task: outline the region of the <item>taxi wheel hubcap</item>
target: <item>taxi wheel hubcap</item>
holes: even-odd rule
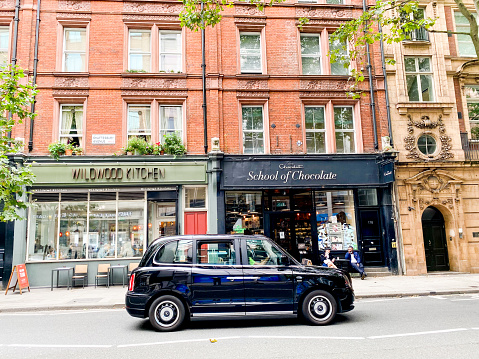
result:
[[[178,306],[174,303],[170,301],[165,301],[160,303],[157,307],[156,312],[156,320],[158,324],[164,327],[168,327],[174,325],[179,318],[179,310]]]
[[[309,307],[310,312],[313,317],[318,320],[324,320],[328,318],[330,316],[331,312],[331,307],[332,307],[330,302],[326,297],[320,296],[316,296],[311,299]]]

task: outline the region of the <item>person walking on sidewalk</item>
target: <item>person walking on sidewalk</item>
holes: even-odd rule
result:
[[[360,260],[360,257],[358,252],[353,250],[353,246],[349,246],[347,251],[345,255],[345,260],[349,260],[351,267],[355,269],[356,271],[360,273],[361,277],[363,281],[367,275],[365,271],[364,272],[364,267]]]

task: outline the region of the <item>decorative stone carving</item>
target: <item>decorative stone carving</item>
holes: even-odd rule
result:
[[[350,89],[347,81],[325,80],[302,80],[300,84],[301,89],[316,90],[348,90]]]
[[[91,19],[91,15],[87,13],[81,14],[83,13],[57,13],[57,19],[61,20],[62,19],[67,19],[71,20],[72,19],[76,19],[90,21]]]
[[[265,10],[261,11],[256,7],[258,6],[246,6],[236,5],[235,8],[235,14],[238,15],[244,15],[259,16],[263,16],[265,15],[264,11]]]
[[[413,205],[418,204],[420,209],[422,210],[430,205],[437,204],[442,204],[450,209],[454,208],[454,204],[460,201],[460,188],[464,180],[452,175],[448,172],[443,170],[434,169],[424,171],[404,181],[409,189],[411,204]]]
[[[352,17],[352,10],[348,9],[322,8],[301,7],[296,7],[296,17],[319,18],[338,18],[347,20]]]
[[[147,96],[158,97],[173,97],[186,98],[188,94],[187,91],[164,91],[144,90],[122,90],[121,95],[124,96],[138,96],[143,97]]]
[[[80,90],[60,89],[53,89],[53,97],[61,97],[68,96],[83,97],[88,96],[89,92],[88,90]]]
[[[261,18],[257,17],[235,17],[235,22],[238,23],[244,23],[255,24],[263,26],[266,25],[266,22],[264,18],[262,16]]]
[[[256,91],[240,91],[242,92],[237,92],[237,97],[256,97],[269,98],[269,93],[266,91],[260,91],[262,92]]]
[[[89,11],[91,10],[91,6],[90,1],[72,0],[60,0],[58,3],[58,8],[61,10],[82,11]]]
[[[0,0],[0,8],[4,9],[5,8],[14,8],[15,6],[14,0]]]
[[[250,80],[244,81],[240,80],[239,82],[238,80],[238,88],[241,89],[255,90],[260,89],[268,89],[268,84],[266,80]]]
[[[425,161],[446,160],[454,157],[454,154],[451,152],[452,148],[451,141],[452,141],[451,137],[446,134],[446,130],[442,118],[440,114],[437,121],[430,120],[429,116],[422,116],[420,121],[414,121],[410,115],[408,115],[407,129],[408,135],[404,138],[405,150],[407,151],[406,158],[418,161],[425,160]],[[439,135],[436,137],[439,139],[438,143],[440,146],[440,151],[432,158],[428,158],[419,153],[416,144],[417,139],[414,133],[414,127],[424,130],[433,130],[437,128]]]
[[[320,91],[322,92],[316,91],[304,91],[300,92],[300,97],[310,97],[314,98],[319,97],[324,98],[333,97],[347,98],[346,92],[342,91],[330,92],[326,92]]]
[[[180,4],[153,3],[124,2],[123,9],[124,12],[156,13],[165,14],[179,14],[182,9],[182,5]]]
[[[168,15],[160,16],[149,15],[133,14],[127,14],[123,15],[123,21],[146,21],[167,22],[178,22],[179,24],[179,17],[177,16],[166,16]]]
[[[59,77],[55,78],[55,87],[88,87],[88,78],[84,77]]]
[[[169,89],[186,88],[186,79],[170,78],[124,78],[123,81],[122,87],[131,88],[148,88],[155,89],[153,88]]]

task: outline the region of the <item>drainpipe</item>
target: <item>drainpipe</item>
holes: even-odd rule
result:
[[[386,73],[385,58],[383,40],[383,35],[382,28],[380,24],[378,24],[379,28],[379,32],[381,37],[380,40],[380,46],[382,65],[382,69],[384,77],[385,95],[386,107],[387,111],[388,131],[390,142],[391,147],[394,147],[392,132],[391,115],[390,110],[390,106],[388,88],[387,77]]]
[[[205,30],[204,27],[201,31],[201,35],[202,57],[202,82],[203,102],[202,106],[203,110],[204,134],[204,146],[205,154],[209,153],[208,152],[207,126],[207,115],[206,92],[206,74],[205,51]],[[203,13],[204,6],[204,2],[201,2],[201,10]]]
[[[37,0],[37,15],[36,22],[35,39],[34,62],[33,77],[32,84],[35,85],[36,83],[37,72],[38,58],[38,50],[39,36],[40,14],[41,0]],[[28,146],[28,150],[31,151],[33,150],[33,136],[34,122],[31,118],[30,123],[30,133]],[[31,113],[35,113],[36,95],[31,105]]]
[[[370,44],[366,43],[367,59],[367,64],[368,74],[370,86],[370,105],[372,116],[374,136],[374,150],[378,150],[377,130],[376,117],[375,105],[374,94],[373,84],[372,80],[371,61],[369,45]],[[363,11],[366,12],[367,10],[366,0],[363,0]]]
[[[19,14],[20,6],[20,0],[16,0],[14,18],[14,29],[13,34],[14,36],[13,41],[12,54],[11,63],[12,67],[16,65],[17,61],[18,31]],[[9,121],[11,121],[12,117],[12,115],[10,111],[8,114]],[[11,132],[10,130],[7,134],[7,138],[11,138]]]

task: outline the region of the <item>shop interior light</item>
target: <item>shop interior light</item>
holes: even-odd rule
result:
[[[317,205],[318,207],[322,207],[326,205],[325,203],[318,203]]]
[[[65,234],[67,236],[71,235],[70,234],[70,232],[66,231]]]
[[[63,235],[62,231],[61,233],[60,231],[59,236],[62,237]]]
[[[336,205],[344,205],[344,202],[339,201],[337,202],[333,203]]]
[[[152,223],[148,223],[148,227],[151,228],[152,228]]]

